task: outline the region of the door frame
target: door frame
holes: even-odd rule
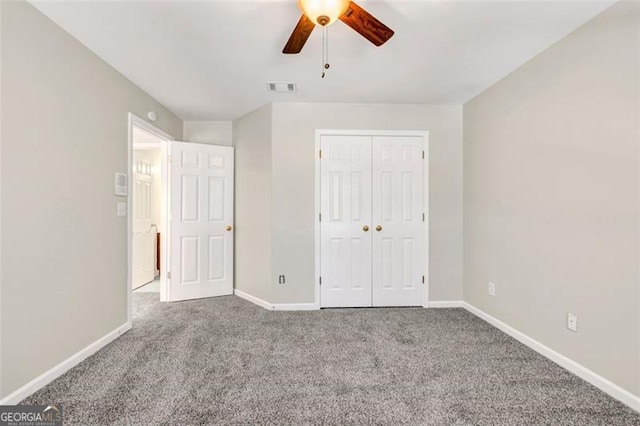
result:
[[[126,197],[127,205],[127,276],[126,284],[127,304],[127,321],[130,326],[132,322],[133,302],[132,292],[133,276],[133,264],[132,260],[133,252],[133,207],[132,203],[133,195],[133,128],[137,127],[163,140],[160,145],[161,153],[161,159],[165,159],[168,147],[168,142],[173,141],[174,137],[136,115],[130,112],[128,115],[128,141],[127,156],[128,196]],[[160,295],[161,302],[166,296],[166,291],[167,243],[166,237],[167,235],[167,215],[165,203],[162,203],[161,220],[158,226],[159,231],[163,237],[161,249],[160,286],[161,290]],[[166,161],[161,161],[162,164],[161,177],[162,190],[166,197],[168,172],[167,172]],[[150,147],[147,143],[143,145]]]
[[[321,259],[321,224],[320,220],[321,204],[321,162],[320,153],[322,136],[393,136],[408,137],[412,136],[423,137],[423,149],[425,153],[425,158],[423,170],[423,205],[426,216],[424,223],[425,241],[425,275],[426,279],[424,295],[422,305],[425,309],[429,307],[429,288],[430,284],[429,275],[429,224],[430,220],[429,203],[429,132],[425,130],[350,130],[328,129],[316,129],[315,136],[315,220],[315,305],[316,309],[321,309],[321,292],[320,281]]]

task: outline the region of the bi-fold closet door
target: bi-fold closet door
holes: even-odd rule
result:
[[[320,162],[320,273],[321,279],[320,302],[322,307],[422,306],[424,301],[426,264],[426,228],[425,223],[423,138],[419,136],[358,136],[322,135],[321,142],[322,158]]]

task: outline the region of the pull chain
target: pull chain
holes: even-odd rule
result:
[[[328,62],[328,26],[325,25],[323,28],[323,53],[322,78],[325,78],[325,74],[326,72],[330,67],[329,63]]]

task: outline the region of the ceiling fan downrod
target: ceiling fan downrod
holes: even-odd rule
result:
[[[323,44],[322,73],[321,77],[325,79],[326,71],[330,69],[330,65],[328,62],[328,26],[323,26]]]

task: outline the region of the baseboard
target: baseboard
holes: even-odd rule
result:
[[[452,301],[429,301],[427,306],[429,307],[427,308],[462,308],[464,303],[464,302],[460,300],[454,300]]]
[[[271,303],[237,289],[234,289],[234,294],[240,297],[265,309],[275,311],[303,311],[318,310],[319,308],[317,304],[313,303],[297,303],[289,304]]]
[[[295,304],[272,304],[272,310],[279,311],[305,311],[318,310],[320,309],[318,305],[314,303],[299,303]]]
[[[508,325],[470,304],[464,301],[463,306],[466,310],[484,320],[562,367],[608,394],[636,411],[640,412],[640,397],[635,395],[573,360],[557,352],[543,344]]]
[[[60,363],[2,399],[0,401],[0,405],[15,405],[45,386],[61,376],[69,370],[77,365],[107,345],[126,332],[131,329],[131,323],[129,322],[120,326],[114,330]]]
[[[234,294],[239,297],[263,308],[268,310],[272,310],[272,304],[266,301],[254,296],[237,289],[234,289]]]

